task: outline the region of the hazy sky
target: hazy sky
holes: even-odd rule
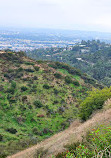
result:
[[[83,30],[89,30],[106,31],[110,31],[111,33],[111,0],[0,0],[0,26],[28,27],[39,28],[55,28]]]

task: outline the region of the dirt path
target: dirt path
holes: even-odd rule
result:
[[[78,121],[73,122],[73,124],[66,130],[55,135],[48,139],[47,139],[40,143],[32,147],[18,153],[14,155],[7,157],[10,158],[33,158],[34,153],[41,148],[43,148],[43,150],[48,150],[44,158],[51,158],[51,155],[54,155],[65,150],[64,145],[72,143],[78,140],[81,140],[83,135],[85,135],[87,131],[91,129],[95,126],[99,124],[104,124],[111,122],[111,109],[106,111],[98,113],[95,115],[89,120],[83,123],[81,123]]]

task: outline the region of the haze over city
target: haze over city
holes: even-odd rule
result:
[[[0,0],[0,27],[14,27],[35,28],[48,28],[76,30],[98,31],[107,32],[111,32],[111,23],[110,19],[111,15],[111,1],[109,0],[57,0],[7,0]]]

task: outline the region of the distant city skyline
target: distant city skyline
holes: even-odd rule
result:
[[[110,21],[111,15],[111,1],[109,0],[0,0],[0,27],[9,27],[38,28],[48,28],[57,29],[78,30],[95,31],[106,32],[111,32],[111,19]]]

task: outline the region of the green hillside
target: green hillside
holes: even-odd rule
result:
[[[95,80],[75,69],[66,64],[57,62],[47,62],[37,61],[30,59],[22,52],[17,53],[11,52],[5,52],[2,54],[0,54],[0,153],[1,157],[14,153],[35,144],[40,141],[51,136],[52,135],[67,128],[72,121],[78,118],[79,114],[79,104],[87,95],[87,91],[91,91],[93,87],[103,88],[103,86],[98,84]]]
[[[70,46],[66,48],[55,48],[39,49],[27,52],[27,55],[31,57],[32,58],[36,59],[38,58],[42,60],[51,60],[55,61],[64,62],[70,65],[79,69],[84,73],[86,73],[100,82],[107,86],[111,86],[111,45],[103,42],[100,42],[98,39],[97,41],[93,40],[92,41],[88,40],[89,41],[81,41],[81,43],[77,44],[74,46]]]
[[[87,97],[85,99],[80,105],[80,108],[79,115],[81,119],[86,121],[86,128],[87,132],[86,133],[82,138],[81,140],[79,139],[80,137],[76,140],[72,141],[74,142],[69,144],[65,145],[66,151],[62,153],[58,153],[56,156],[56,158],[82,158],[80,157],[90,158],[95,157],[95,158],[99,157],[104,158],[110,158],[111,152],[111,87],[109,88],[105,88],[101,90],[97,90],[91,91]],[[91,116],[92,112],[97,111],[95,110],[99,109],[98,113],[96,112],[95,116],[94,113],[91,119],[88,117]],[[85,131],[85,128],[80,134],[82,135]],[[84,124],[83,123],[80,127],[81,130],[82,128]],[[88,124],[88,129],[87,126],[87,122]],[[101,109],[103,110],[100,111],[100,108]],[[85,120],[89,119],[88,121]],[[98,119],[101,118],[101,120]],[[95,124],[93,123],[96,122]]]

